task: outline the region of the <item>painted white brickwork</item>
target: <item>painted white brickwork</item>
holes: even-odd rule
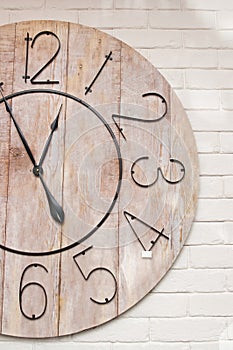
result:
[[[191,233],[181,254],[174,266],[153,292],[139,304],[118,319],[90,331],[60,339],[39,341],[23,340],[0,336],[0,350],[93,350],[224,350],[233,349],[233,0],[0,0],[0,24],[32,19],[49,19],[66,20],[97,27],[123,40],[140,51],[144,55],[160,70],[175,89],[186,110],[196,136],[200,162],[200,189],[198,211]]]

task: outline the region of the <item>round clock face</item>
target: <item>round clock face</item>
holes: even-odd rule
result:
[[[166,80],[145,58],[128,46],[115,38],[91,28],[65,22],[45,21],[29,21],[0,27],[0,112],[1,116],[0,141],[0,280],[2,291],[0,298],[1,333],[15,336],[40,338],[60,336],[75,333],[105,323],[126,311],[152,290],[172,265],[182,248],[193,221],[197,199],[198,170],[197,151],[192,131],[182,106]]]

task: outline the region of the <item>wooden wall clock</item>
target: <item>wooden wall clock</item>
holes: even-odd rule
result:
[[[60,336],[77,332],[99,325],[120,315],[142,299],[160,280],[169,269],[181,250],[193,220],[197,199],[198,167],[196,147],[192,131],[182,106],[168,83],[156,69],[137,52],[119,40],[97,30],[76,24],[54,21],[28,21],[0,27],[0,79],[1,83],[0,112],[0,277],[1,284],[0,301],[0,333],[13,336],[38,338]]]

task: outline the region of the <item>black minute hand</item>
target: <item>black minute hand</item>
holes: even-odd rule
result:
[[[56,131],[58,127],[58,123],[60,114],[62,107],[62,103],[59,109],[58,113],[55,119],[51,125],[51,131],[46,143],[43,151],[39,162],[39,166],[42,166],[43,163],[48,151],[50,143],[51,143],[52,138],[54,131]]]
[[[2,96],[5,106],[6,110],[9,114],[15,126],[21,140],[24,146],[29,157],[30,158],[33,165],[36,166],[36,163],[33,155],[25,138],[21,130],[14,117],[10,106],[4,96],[2,90],[2,86],[0,86],[0,92]]]

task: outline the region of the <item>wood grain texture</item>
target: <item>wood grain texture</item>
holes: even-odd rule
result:
[[[180,185],[175,187],[173,196],[174,206],[172,213],[172,232],[174,237],[175,237],[173,250],[175,259],[186,239],[195,214],[199,187],[198,180],[199,165],[198,162],[196,145],[193,139],[193,133],[189,121],[179,100],[175,93],[173,91],[171,97],[172,115],[172,126],[171,141],[172,153],[175,158],[178,154],[183,164],[186,164],[186,174],[184,180]]]
[[[65,211],[71,215],[64,226],[63,244],[77,240],[92,230],[104,217],[108,211],[114,198],[117,189],[119,174],[119,162],[117,158],[117,152],[111,136],[101,120],[91,111],[81,105],[68,101],[67,108],[65,151],[66,156],[64,177]],[[103,300],[111,296],[115,287],[114,281],[108,272],[99,270],[92,274],[88,282],[84,279],[73,260],[73,255],[92,245],[96,248],[89,251],[84,255],[76,259],[80,262],[86,276],[95,268],[103,267],[109,269],[117,279],[118,273],[118,215],[116,209],[107,220],[84,244],[62,254],[61,285],[61,300],[62,298],[59,334],[65,334],[88,328],[107,321],[117,316],[117,296],[107,305],[99,305],[90,300],[91,295],[98,300]],[[97,30],[79,26],[78,31],[76,25],[70,24],[68,80],[67,85],[68,91],[84,100],[98,111],[107,123],[112,123],[111,115],[119,110],[120,80],[119,72],[121,43]],[[110,51],[112,52],[112,60],[107,62],[92,87],[92,91],[85,95],[86,89],[94,80]],[[75,287],[70,290],[71,283]],[[80,168],[77,173],[77,164]],[[69,278],[70,283],[66,283]]]
[[[5,242],[5,234],[6,214],[7,202],[8,188],[7,188],[9,172],[9,154],[10,132],[10,121],[8,116],[4,112],[4,108],[1,104],[0,114],[1,112],[0,125],[0,151],[1,149],[0,158],[0,209],[0,238],[1,242]],[[15,25],[9,26],[3,26],[1,30],[0,43],[0,59],[1,63],[0,68],[0,79],[5,82],[4,87],[4,91],[8,94],[12,92],[12,80],[14,61],[14,53],[15,31]],[[2,309],[4,294],[4,287],[3,289],[4,277],[5,255],[4,250],[0,250],[0,276],[1,282],[0,305],[0,309],[1,331],[2,333]]]
[[[171,230],[171,208],[167,199],[170,189],[160,176],[156,184],[151,187],[145,188],[139,186],[134,183],[131,176],[131,164],[141,157],[150,157],[137,165],[134,170],[138,182],[146,185],[152,183],[157,176],[157,168],[161,166],[166,176],[170,154],[171,145],[170,134],[170,126],[171,118],[169,109],[166,116],[158,122],[148,123],[149,120],[158,119],[164,112],[164,103],[159,99],[153,96],[142,98],[143,93],[154,92],[161,94],[170,106],[170,87],[157,70],[139,55],[134,54],[134,50],[125,45],[122,51],[121,75],[122,79],[121,102],[121,114],[143,119],[144,121],[138,121],[119,119],[127,141],[121,140],[121,148],[125,162],[124,171],[124,187],[120,194],[119,208],[122,208],[159,231],[163,229],[168,236]],[[119,218],[120,222],[119,229],[120,244],[119,261],[120,270],[119,275],[120,284],[119,289],[119,313],[123,312],[133,305],[136,300],[140,300],[145,294],[149,292],[160,278],[161,274],[165,272],[169,263],[169,257],[168,253],[172,242],[160,237],[152,252],[153,259],[142,259],[143,249],[124,215],[119,210]],[[149,250],[151,240],[156,240],[158,234],[137,220],[128,215],[128,219],[145,247]]]
[[[1,333],[15,336],[40,338],[72,334],[101,324],[116,317],[135,304],[153,288],[169,269],[181,250],[190,228],[195,213],[198,187],[198,170],[197,153],[193,134],[182,106],[166,80],[146,59],[122,42],[95,29],[65,22],[47,21],[30,21],[0,27],[0,58],[3,63],[0,68],[0,79],[5,81],[5,95],[31,88],[35,91],[9,99],[13,113],[25,136],[37,163],[51,131],[50,126],[62,105],[58,128],[54,134],[43,165],[43,177],[49,189],[66,213],[63,225],[56,224],[51,217],[45,192],[39,179],[32,174],[33,166],[3,104],[0,103],[1,122],[0,139],[1,143],[0,154],[1,176],[0,191],[0,244],[16,251],[14,252],[0,250],[0,278],[2,289],[0,296]],[[60,39],[61,47],[59,54],[37,78],[44,80],[58,80],[59,84],[34,84],[22,78],[25,73],[26,33],[33,39],[40,32],[33,48],[29,47],[28,75],[33,76],[52,56],[57,49],[58,42],[53,33]],[[179,161],[185,166],[185,177],[181,182],[173,184],[182,174],[180,163],[171,163],[171,157]],[[33,257],[32,252],[42,253]]]
[[[22,251],[41,252],[59,248],[61,239],[61,228],[53,223],[49,215],[48,205],[44,191],[40,182],[32,173],[33,167],[12,122],[11,129],[10,156],[6,232],[6,239],[5,244],[10,247]],[[59,255],[50,259],[44,258],[40,259],[49,271],[45,283],[49,298],[48,309],[43,319],[35,321],[37,325],[36,330],[33,321],[25,319],[18,307],[19,278],[12,279],[12,272],[20,277],[25,267],[30,263],[37,262],[35,257],[18,259],[18,255],[6,254],[4,289],[9,291],[4,302],[3,325],[3,333],[15,335],[27,336],[34,333],[36,337],[57,335],[59,310],[57,297],[59,284],[59,269],[60,259]],[[13,113],[25,136],[35,158],[38,164],[44,146],[50,131],[50,126],[58,111],[61,101],[49,95],[44,96],[26,95],[13,99],[12,104]],[[68,24],[61,24],[58,29],[55,22],[44,21],[46,22],[28,22],[17,24],[16,29],[13,90],[15,92],[32,87],[27,85],[22,78],[25,65],[25,39],[27,31],[32,38],[38,33],[45,30],[56,32],[58,36],[62,38],[63,44],[60,54],[60,59],[55,64],[50,66],[43,74],[49,77],[54,76],[60,81],[59,88],[64,90],[67,82],[65,73],[67,52],[66,47]],[[52,181],[57,170],[58,163],[63,161],[63,134],[59,130],[55,138],[61,141],[52,144],[45,160],[44,168],[44,178],[50,190],[54,195],[61,204],[62,198],[62,177],[56,182]],[[53,53],[57,43],[46,35],[38,39],[33,49],[30,49],[29,62],[30,72],[36,72]],[[25,293],[29,305],[25,304],[25,309],[29,311],[40,310],[42,301],[37,295],[40,290],[31,288],[31,296],[28,289]],[[38,272],[31,269],[32,281],[38,281]],[[15,323],[11,322],[13,311],[7,312],[14,307]],[[39,276],[44,273],[39,270]],[[61,119],[65,117],[63,112]]]
[[[125,210],[133,216],[128,215],[124,216],[120,214],[121,222],[119,229],[121,240],[120,249],[119,294],[119,313],[123,312],[133,305],[152,289],[160,280],[172,265],[179,253],[189,232],[196,208],[198,187],[198,164],[196,146],[192,131],[183,108],[173,91],[158,71],[143,58],[132,54],[132,49],[126,46],[121,74],[122,78],[121,105],[122,115],[132,116],[140,118],[140,113],[149,119],[156,119],[160,115],[157,102],[153,101],[147,107],[151,112],[143,111],[142,106],[146,103],[142,99],[142,94],[149,91],[154,91],[163,96],[168,103],[168,110],[165,118],[158,122],[150,123],[121,119],[121,126],[126,139],[121,141],[121,148],[129,166],[125,167],[127,183],[125,187],[127,190],[121,192],[120,199],[123,203]],[[147,188],[139,187],[130,179],[131,165],[138,158],[147,156],[149,158],[141,162],[134,168],[139,184],[151,184],[158,175],[158,181],[152,186]],[[185,178],[178,184],[168,184],[161,176],[161,171],[166,179],[173,181],[181,177],[181,166],[170,162],[171,158],[178,160],[185,166]],[[152,242],[159,238],[152,250],[150,259],[142,258],[143,248],[139,241],[149,250]],[[161,236],[148,226],[155,228],[160,232],[164,228],[163,232],[169,239]],[[138,73],[133,79],[129,79],[132,75],[132,66]],[[127,191],[128,205],[124,197]],[[140,240],[134,238],[136,232]],[[160,100],[160,106],[164,107]],[[161,170],[158,174],[158,166]]]

